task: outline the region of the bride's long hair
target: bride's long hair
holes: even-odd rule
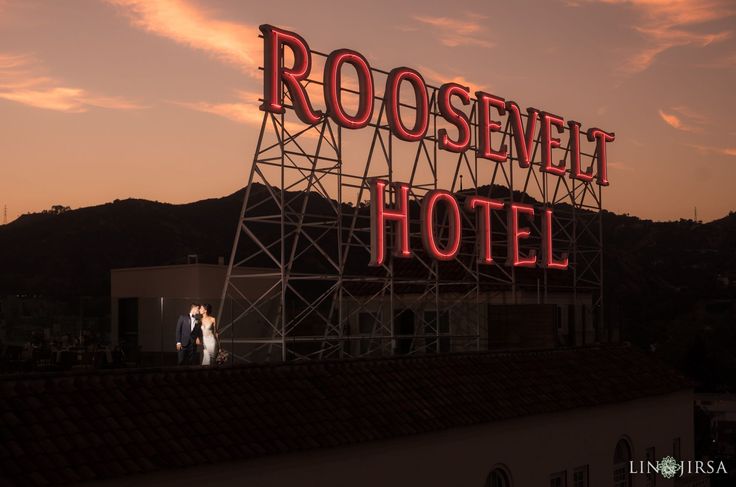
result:
[[[203,306],[206,312],[207,317],[208,316],[212,316],[212,305],[210,304],[204,304]]]

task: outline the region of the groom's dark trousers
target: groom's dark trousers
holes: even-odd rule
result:
[[[181,348],[178,352],[178,365],[193,365],[197,363],[197,358],[196,339],[201,337],[201,325],[197,322],[193,330],[191,326],[191,318],[188,314],[179,316],[176,328],[176,343],[181,343]]]

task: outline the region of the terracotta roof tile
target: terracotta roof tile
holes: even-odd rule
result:
[[[649,357],[622,345],[596,348],[438,355],[313,363],[257,365],[219,369],[188,368],[105,371],[0,378],[0,484],[42,485],[94,480],[161,469],[370,441],[555,411],[617,402],[689,388],[689,383]]]

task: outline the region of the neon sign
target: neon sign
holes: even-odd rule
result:
[[[456,135],[443,128],[437,132],[437,147],[444,151],[463,153],[472,149],[471,138],[476,129],[476,157],[503,164],[509,160],[509,145],[498,142],[504,126],[502,118],[506,117],[519,167],[531,168],[535,139],[541,154],[541,171],[552,176],[566,177],[586,183],[594,181],[601,186],[609,185],[607,174],[607,144],[615,140],[614,134],[595,127],[582,132],[580,123],[536,108],[526,108],[526,127],[519,106],[516,102],[482,91],[476,91],[473,99],[469,88],[456,83],[441,84],[436,102],[441,117],[454,128]],[[304,124],[313,125],[328,117],[341,127],[352,130],[364,128],[371,123],[376,89],[372,69],[364,56],[354,50],[338,49],[327,56],[322,80],[325,111],[316,109],[307,93],[306,85],[312,66],[312,53],[306,41],[299,34],[263,24],[260,28],[264,38],[264,89],[261,110],[273,113],[285,113],[282,97],[285,88],[297,116]],[[461,248],[463,212],[475,213],[477,225],[477,261],[481,264],[493,264],[491,218],[493,212],[506,211],[507,267],[538,267],[563,270],[568,268],[568,255],[553,250],[553,211],[548,206],[541,210],[522,203],[504,202],[478,196],[465,196],[462,203],[446,190],[428,191],[421,202],[421,234],[424,251],[437,260],[453,260]],[[432,114],[425,80],[419,72],[407,67],[397,67],[388,73],[383,94],[384,109],[391,134],[402,141],[416,142],[426,138]],[[386,261],[386,228],[394,225],[392,248],[395,257],[410,258],[409,185],[373,179],[368,182],[371,195],[371,255],[369,265],[380,266]],[[347,64],[357,73],[357,109],[353,115],[345,110],[341,97],[343,91],[341,73]],[[541,216],[541,244],[539,249],[522,251],[519,243],[533,235],[527,223],[536,217]],[[596,167],[581,168],[581,137],[596,146],[593,156]],[[401,90],[412,90],[415,102],[411,116],[401,110]],[[447,221],[448,234],[443,243],[437,234],[436,215],[440,210]],[[475,110],[478,125],[474,127],[464,110]],[[568,147],[564,148],[560,137],[567,127],[569,131]],[[395,204],[387,205],[386,190],[393,189]],[[569,168],[566,161],[569,152]]]

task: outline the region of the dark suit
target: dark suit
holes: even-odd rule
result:
[[[196,338],[202,339],[201,323],[198,317],[195,317],[195,325],[193,329],[191,325],[191,317],[188,315],[181,315],[178,319],[176,330],[176,343],[181,343],[181,348],[178,352],[178,365],[192,365],[197,363],[197,355]]]

